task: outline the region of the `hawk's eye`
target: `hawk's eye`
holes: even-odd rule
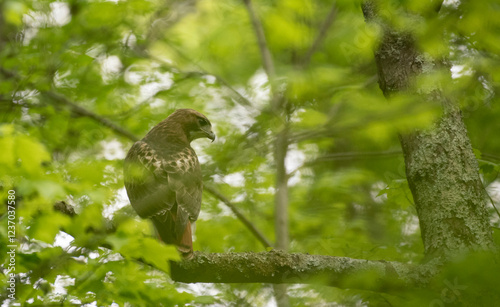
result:
[[[208,123],[205,119],[201,118],[198,118],[198,121],[200,125],[208,125]]]

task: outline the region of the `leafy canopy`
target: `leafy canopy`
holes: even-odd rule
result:
[[[173,284],[168,275],[168,260],[179,259],[174,248],[157,242],[147,221],[139,220],[129,207],[123,187],[122,160],[133,139],[115,128],[122,128],[139,137],[177,108],[195,108],[208,116],[219,139],[213,144],[202,141],[193,144],[203,164],[205,180],[231,200],[268,238],[273,239],[275,162],[273,156],[275,138],[284,125],[269,109],[271,90],[263,69],[259,49],[248,14],[242,1],[159,1],[155,0],[91,1],[8,0],[0,3],[0,107],[0,184],[5,204],[8,190],[16,189],[18,301],[45,305],[54,302],[112,304],[142,306],[199,304],[262,305],[270,299],[271,291],[266,285],[217,285],[194,288]],[[358,1],[336,1],[334,18],[316,48],[312,49],[332,8],[330,1],[253,1],[261,21],[276,68],[278,89],[286,102],[291,137],[287,156],[290,189],[289,222],[292,252],[418,262],[423,251],[414,204],[405,178],[403,158],[399,151],[398,132],[429,128],[441,111],[434,101],[420,101],[412,95],[399,95],[387,101],[378,88],[373,52],[380,40],[381,29],[364,21]],[[500,141],[496,136],[500,129],[498,92],[500,81],[499,49],[500,11],[495,1],[447,1],[438,16],[429,11],[429,1],[389,1],[381,8],[394,27],[414,33],[420,49],[433,57],[447,57],[452,66],[453,80],[446,69],[423,75],[416,86],[429,90],[438,84],[462,106],[486,185],[498,187]],[[227,208],[213,195],[205,193],[194,249],[208,252],[261,251],[265,249]],[[352,290],[342,290],[312,286],[299,286],[289,291],[293,304],[384,302],[398,299]],[[72,218],[52,208],[60,200],[74,207],[78,215]],[[1,207],[0,241],[8,240],[6,206]],[[424,14],[427,18],[410,18],[412,11]],[[7,247],[1,244],[0,257],[6,256]],[[8,281],[2,277],[0,284],[6,287]]]

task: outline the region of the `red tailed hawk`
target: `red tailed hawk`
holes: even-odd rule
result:
[[[215,136],[211,129],[211,123],[203,114],[191,109],[179,109],[157,125],[141,140],[133,144],[124,161],[124,180],[128,196],[132,206],[140,217],[152,219],[158,235],[163,242],[176,245],[180,253],[186,258],[192,258],[192,241],[191,224],[197,220],[200,211],[202,194],[202,177],[200,165],[195,151],[191,148],[190,142],[198,138],[208,138],[214,140]]]

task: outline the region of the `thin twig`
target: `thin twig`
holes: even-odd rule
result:
[[[317,158],[311,161],[305,163],[305,165],[310,165],[315,164],[320,162],[340,160],[359,159],[371,157],[378,158],[382,158],[395,156],[402,155],[402,150],[388,150],[384,151],[360,152],[343,152],[324,155]]]
[[[59,94],[52,92],[46,92],[46,94],[53,99],[65,104],[71,107],[72,111],[83,116],[89,117],[110,128],[114,131],[126,137],[135,142],[139,140],[135,135],[121,127],[120,127],[108,120],[70,101],[65,97]],[[227,205],[241,222],[250,229],[250,230],[265,247],[273,247],[269,240],[265,238],[263,234],[230,202],[227,198],[215,190],[206,186],[205,189],[213,195],[220,199],[223,203]]]
[[[497,208],[494,201],[487,191],[486,188],[483,187],[485,192],[491,203],[491,204],[499,217],[500,217],[500,212]]]
[[[279,92],[276,85],[275,69],[270,50],[268,48],[263,27],[252,5],[250,0],[244,0],[252,24],[256,35],[264,69],[267,75],[272,93],[271,104],[271,109],[278,119],[282,121],[285,128],[277,135],[276,142],[277,149],[279,148],[275,154],[277,169],[276,185],[277,191],[275,198],[275,223],[276,247],[283,249],[288,249],[288,227],[287,222],[288,214],[287,210],[288,204],[288,191],[286,169],[280,170],[280,166],[284,165],[284,161],[288,148],[288,123],[287,118],[289,114],[283,97]],[[289,306],[288,296],[284,285],[274,285],[274,294],[278,307]]]
[[[272,95],[271,102],[271,110],[276,116],[276,118],[281,120],[285,128],[277,135],[276,142],[277,151],[275,152],[275,156],[277,168],[275,204],[275,223],[276,247],[283,249],[288,249],[288,229],[287,220],[288,214],[287,210],[288,204],[288,191],[286,169],[280,170],[280,166],[285,164],[284,163],[288,147],[288,132],[287,109],[283,97],[279,92],[276,85],[275,69],[270,50],[268,48],[263,27],[252,5],[250,0],[243,0],[247,8],[251,22],[253,26],[261,55],[263,67],[267,75]],[[274,286],[274,294],[278,307],[289,306],[288,296],[286,290],[286,286]]]
[[[259,48],[261,55],[264,70],[265,70],[271,84],[275,78],[275,71],[271,53],[268,48],[266,40],[264,31],[261,23],[252,5],[250,0],[243,0],[247,8],[249,15],[251,21],[257,38]]]
[[[487,153],[482,152],[481,155],[484,158],[490,158],[485,160],[490,160],[491,162],[491,159],[498,161],[500,161],[500,156],[495,155]]]
[[[88,117],[94,120],[111,129],[117,133],[135,142],[139,140],[136,136],[129,131],[115,124],[109,120],[91,111],[86,109],[71,101],[67,98],[61,94],[53,91],[46,91],[44,92],[40,92],[44,95],[57,102],[65,105],[71,108],[74,113],[83,116]],[[6,76],[8,76],[19,81],[22,81],[21,77],[15,72],[10,71],[0,68],[0,72]],[[28,83],[28,85],[36,89],[36,85],[32,83]]]
[[[55,101],[56,101],[70,107],[73,112],[79,115],[91,118],[94,120],[111,129],[117,133],[135,142],[140,139],[129,131],[115,124],[109,120],[76,104],[68,99],[64,96],[58,93],[51,91],[47,91],[42,93]]]
[[[386,158],[394,156],[402,155],[402,150],[386,150],[388,151],[370,152],[343,152],[324,155],[310,161],[307,161],[303,164],[291,171],[287,174],[288,178],[292,177],[295,173],[301,169],[301,168],[310,166],[318,163],[330,161],[347,160],[351,159],[353,160],[367,158]]]
[[[337,13],[337,8],[334,2],[330,11],[322,25],[318,34],[318,35],[308,51],[304,57],[301,63],[302,67],[304,67],[308,65],[311,59],[314,54],[318,49],[326,36],[327,32],[329,28],[333,22]]]
[[[265,247],[274,247],[271,243],[245,216],[237,209],[235,205],[230,202],[225,196],[212,187],[204,185],[204,189],[212,195],[224,203],[236,216],[252,233]]]
[[[199,64],[187,56],[174,46],[170,44],[168,45],[181,57],[185,60],[189,62],[196,67],[198,71],[185,72],[179,71],[186,74],[197,74],[203,76],[211,76],[215,77],[217,81],[231,92],[235,97],[238,103],[245,107],[250,107],[255,105],[230,85],[225,79],[220,76],[216,74],[211,73],[207,71]],[[162,59],[154,56],[149,56],[153,59],[159,62],[163,65],[167,65],[169,68],[173,68],[178,69],[174,67],[169,63]]]

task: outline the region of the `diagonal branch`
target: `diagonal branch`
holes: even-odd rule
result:
[[[129,131],[117,125],[105,118],[82,107],[72,102],[62,95],[54,92],[45,92],[44,94],[60,103],[62,103],[70,107],[73,112],[79,115],[88,117],[100,123],[121,135],[126,137],[134,142],[138,141],[139,139]],[[272,247],[272,245],[268,239],[239,211],[224,195],[210,187],[204,187],[207,191],[222,201],[235,215],[256,237],[265,247]],[[66,213],[64,209],[58,205],[57,210]]]
[[[356,152],[341,152],[323,155],[318,157],[311,161],[306,162],[304,165],[309,166],[317,163],[329,161],[346,160],[356,159],[377,158],[384,158],[398,156],[402,156],[402,150],[387,150],[385,151],[378,151]]]
[[[402,155],[402,150],[385,150],[387,151],[355,152],[342,152],[327,154],[318,157],[312,160],[307,161],[293,170],[288,173],[288,178],[292,177],[297,171],[304,167],[309,167],[313,165],[325,162],[332,161],[354,160],[369,159],[381,159],[395,157]]]
[[[48,91],[43,93],[43,94],[57,102],[61,103],[69,107],[76,114],[90,118],[109,128],[119,134],[135,142],[140,139],[129,131],[115,124],[109,120],[78,105],[68,99],[64,96],[58,93],[50,91]]]
[[[500,156],[487,153],[482,152],[480,156],[486,160],[494,162],[499,161],[500,161]]]
[[[251,0],[243,0],[247,8],[248,13],[256,35],[261,56],[264,70],[265,70],[271,84],[275,78],[275,72],[274,65],[271,54],[268,48],[263,27],[252,5]]]
[[[225,196],[212,187],[208,186],[204,186],[204,189],[218,199],[224,203],[235,215],[252,233],[263,245],[265,247],[273,247],[272,243],[260,232],[253,223],[249,220],[237,209],[235,205],[230,202]]]
[[[216,74],[211,73],[205,70],[201,65],[197,63],[186,55],[173,45],[169,44],[170,47],[181,57],[185,60],[189,62],[196,67],[199,71],[187,71],[181,72],[188,75],[190,74],[195,75],[208,76],[212,76],[216,78],[217,82],[223,86],[230,91],[235,98],[238,103],[243,106],[248,108],[254,105],[244,96],[239,92],[224,79],[220,76]],[[152,56],[150,54],[150,58],[151,58],[159,62],[163,65],[171,69],[174,68],[180,71],[179,69],[174,67],[169,63],[162,59],[158,57]]]
[[[324,40],[324,38],[325,38],[329,28],[333,22],[336,16],[337,12],[337,8],[335,3],[334,3],[330,11],[322,25],[318,34],[318,35],[308,51],[304,57],[301,63],[302,67],[304,67],[308,65],[311,59],[314,54],[318,49]]]
[[[249,99],[244,96],[239,92],[221,76],[213,73],[209,72],[205,69],[198,63],[185,54],[175,46],[171,44],[168,45],[182,58],[190,63],[197,68],[197,71],[185,71],[182,73],[188,74],[206,76],[211,76],[215,78],[219,84],[228,89],[230,93],[234,96],[237,102],[244,107],[248,108],[254,106],[254,105]],[[151,58],[162,63],[162,65],[166,65],[172,68],[172,65],[164,60],[160,58],[151,56]],[[176,69],[183,72],[177,68]]]

